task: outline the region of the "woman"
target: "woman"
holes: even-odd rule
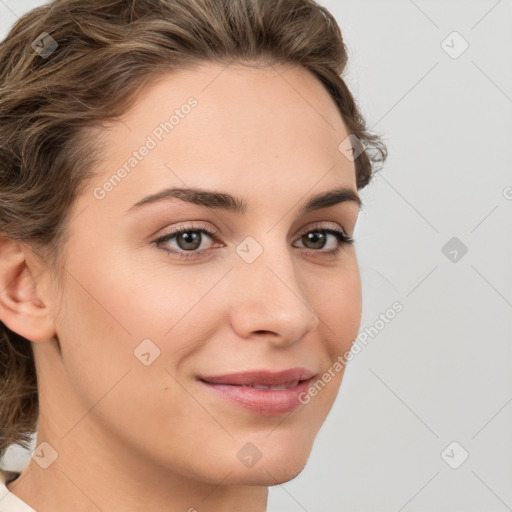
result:
[[[344,370],[344,357],[360,329],[361,289],[353,233],[361,203],[357,192],[371,181],[376,165],[386,159],[386,148],[377,135],[370,133],[342,76],[348,58],[339,27],[330,13],[311,0],[93,0],[60,0],[32,11],[18,21],[0,47],[0,364],[0,455],[13,443],[28,448],[31,434],[38,432],[33,456],[20,474],[3,467],[0,511],[83,511],[266,510],[268,487],[294,479],[304,468],[316,436],[337,395]]]

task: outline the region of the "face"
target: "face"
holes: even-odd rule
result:
[[[358,332],[361,312],[360,278],[354,245],[343,242],[343,235],[352,236],[360,208],[348,194],[306,209],[312,197],[343,188],[357,195],[354,163],[337,149],[348,133],[331,97],[313,75],[299,67],[263,69],[210,64],[162,77],[144,89],[123,121],[103,129],[104,158],[98,166],[96,178],[74,204],[55,324],[59,352],[38,348],[37,364],[48,367],[42,380],[40,429],[50,428],[71,443],[90,437],[91,446],[127,453],[131,457],[201,481],[271,485],[289,480],[303,469],[318,431],[334,403],[343,373],[332,369],[334,362],[349,349]],[[308,402],[293,406],[293,393],[267,390],[242,391],[241,400],[225,398],[219,386],[205,384],[199,378],[251,371],[274,372],[303,367],[316,383],[329,368],[334,375]],[[210,195],[161,194],[158,201],[144,199],[174,188],[210,191]],[[65,404],[58,414],[48,403]]]

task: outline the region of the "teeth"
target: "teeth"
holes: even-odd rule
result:
[[[254,389],[258,389],[262,390],[264,389],[269,390],[282,390],[290,388],[295,387],[298,385],[299,381],[294,381],[286,384],[281,385],[277,386],[264,386],[260,385],[248,386],[243,386],[246,387],[250,387]]]

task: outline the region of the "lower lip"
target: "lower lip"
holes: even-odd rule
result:
[[[301,406],[304,405],[300,400],[308,389],[313,378],[302,381],[295,387],[281,390],[260,389],[256,389],[249,387],[221,384],[214,384],[203,381],[199,381],[219,396],[260,415],[277,415],[289,413]]]

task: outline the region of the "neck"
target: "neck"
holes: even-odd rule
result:
[[[227,484],[228,475],[219,475],[218,482],[204,482],[146,464],[139,464],[134,467],[126,465],[126,458],[116,458],[111,451],[99,457],[98,450],[80,449],[75,446],[71,452],[65,445],[49,441],[56,449],[59,457],[45,470],[32,458],[17,479],[7,484],[7,489],[37,511],[66,512],[70,510],[77,512],[103,511],[116,512],[140,512],[150,510],[154,512],[199,512],[204,509],[213,512],[233,512],[241,510],[248,512],[266,512],[268,487]],[[49,448],[35,450],[34,456],[43,455],[47,458]],[[40,445],[39,434],[36,446]]]

